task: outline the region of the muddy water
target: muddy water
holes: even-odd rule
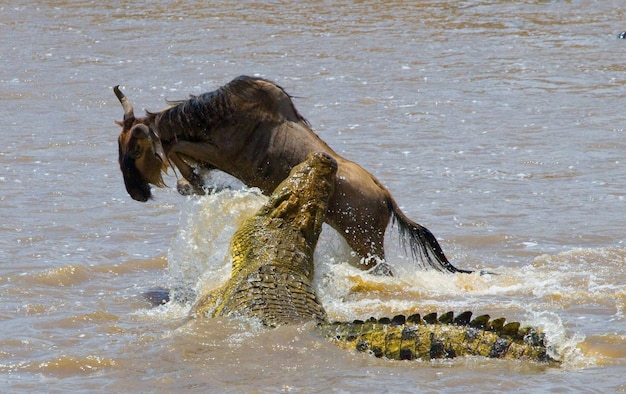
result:
[[[626,391],[626,334],[625,163],[623,99],[626,94],[625,42],[616,37],[625,28],[626,10],[620,1],[423,1],[286,2],[64,1],[0,2],[0,187],[0,375],[6,391],[140,392],[193,391],[401,392],[534,391]],[[397,247],[397,234],[389,232],[388,258],[399,274],[393,279],[371,278],[346,265],[351,253],[335,233],[325,229],[317,251],[316,286],[332,318],[346,319],[413,311],[475,310],[543,327],[564,362],[560,369],[525,363],[469,359],[429,363],[390,362],[342,351],[314,335],[307,327],[286,327],[268,332],[246,321],[215,320],[179,327],[189,307],[185,301],[152,308],[140,294],[155,286],[169,286],[189,297],[198,286],[215,286],[227,275],[226,244],[237,220],[253,211],[264,199],[251,191],[236,189],[203,198],[183,198],[172,189],[155,190],[155,198],[145,205],[131,200],[125,191],[117,164],[116,125],[123,113],[110,88],[120,83],[138,111],[162,109],[165,99],[177,99],[211,90],[243,73],[274,79],[296,97],[296,105],[331,146],[376,174],[390,189],[407,215],[434,231],[452,261],[459,267],[496,271],[498,276],[453,276],[421,271]],[[237,184],[218,177],[215,183]]]

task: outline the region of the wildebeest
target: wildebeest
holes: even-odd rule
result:
[[[165,186],[161,175],[169,166],[177,168],[195,193],[202,193],[204,184],[197,168],[218,169],[236,177],[249,187],[257,187],[265,194],[271,193],[288,175],[291,169],[314,151],[324,151],[334,157],[338,164],[335,192],[330,201],[326,222],[341,234],[356,253],[362,257],[361,268],[370,268],[376,264],[376,257],[384,259],[384,235],[390,219],[397,223],[402,244],[409,247],[414,258],[426,262],[435,269],[453,272],[471,272],[456,268],[448,261],[434,235],[426,228],[412,221],[402,213],[389,191],[370,173],[357,164],[340,156],[315,134],[307,121],[298,113],[289,95],[279,86],[265,79],[241,76],[216,90],[183,101],[169,102],[171,107],[159,112],[147,112],[145,117],[135,118],[132,105],[116,85],[114,92],[123,106],[124,114],[123,122],[116,122],[123,128],[119,137],[119,161],[127,191],[133,199],[144,202],[151,198],[150,184],[160,187]]]

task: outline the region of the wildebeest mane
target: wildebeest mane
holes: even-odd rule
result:
[[[175,135],[182,135],[191,140],[202,138],[208,134],[211,128],[232,124],[239,124],[248,122],[255,123],[261,121],[278,121],[288,117],[291,121],[301,122],[309,126],[308,121],[300,115],[291,101],[291,97],[281,87],[264,79],[242,76],[216,90],[196,96],[192,95],[187,100],[167,101],[172,107],[159,112],[147,112],[150,123],[156,124],[158,130],[168,130]],[[284,107],[287,102],[288,108]]]

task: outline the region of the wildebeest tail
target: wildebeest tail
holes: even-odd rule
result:
[[[426,263],[436,270],[457,273],[470,273],[473,271],[458,269],[449,262],[437,240],[433,234],[426,228],[410,220],[399,208],[394,200],[390,198],[389,205],[389,209],[392,215],[392,225],[397,223],[399,231],[400,244],[405,251],[409,249],[414,260]]]

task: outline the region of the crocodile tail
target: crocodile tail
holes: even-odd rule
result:
[[[440,271],[448,271],[454,273],[473,273],[469,270],[464,270],[457,268],[449,262],[437,240],[433,234],[426,228],[414,222],[403,213],[393,199],[388,199],[389,210],[392,215],[392,225],[397,223],[399,231],[401,247],[406,251],[408,247],[414,260],[427,262],[431,267]]]
[[[422,317],[418,314],[409,316],[399,315],[392,318],[370,319],[365,321],[357,320],[350,322],[318,323],[317,327],[319,332],[328,337],[340,347],[361,352],[368,352],[379,358],[383,357],[392,360],[400,360],[452,358],[464,356],[481,356],[491,358],[520,359],[544,362],[555,361],[548,355],[543,334],[530,327],[520,328],[520,323],[516,322],[505,324],[505,318],[490,320],[489,315],[483,315],[471,320],[472,313],[468,311],[456,316],[451,311],[438,317],[436,312]]]

